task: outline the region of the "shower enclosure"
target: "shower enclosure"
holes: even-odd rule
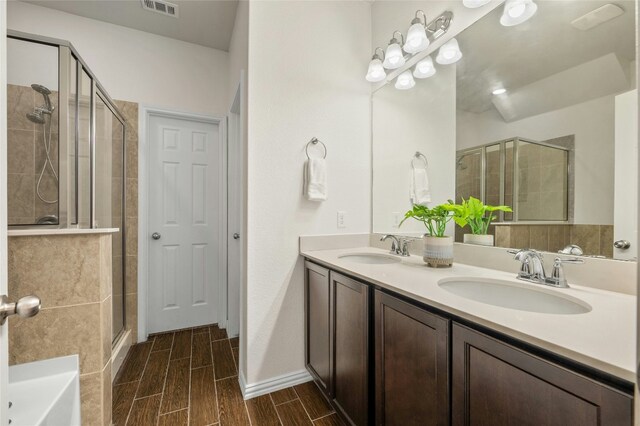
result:
[[[566,222],[571,221],[573,189],[571,167],[573,155],[573,135],[541,142],[518,137],[464,150],[458,151],[456,157],[456,202],[473,196],[490,205],[507,205],[512,207],[513,212],[498,212],[497,222],[527,222],[531,221]]]
[[[112,237],[113,285],[112,290],[113,316],[113,340],[115,341],[125,327],[124,270],[125,248],[124,242],[125,192],[125,120],[115,104],[77,52],[69,42],[16,32],[9,32],[7,41],[8,113],[7,121],[8,169],[8,220],[11,229],[73,228],[78,229],[103,228],[118,228]]]

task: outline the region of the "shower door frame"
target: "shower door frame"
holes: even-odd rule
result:
[[[123,328],[117,336],[112,336],[112,343],[116,343],[126,330],[126,248],[126,185],[127,177],[126,168],[127,156],[126,152],[127,130],[127,122],[113,100],[75,48],[69,41],[7,29],[6,38],[46,45],[58,48],[58,172],[58,225],[40,225],[36,224],[10,225],[8,229],[97,229],[95,204],[96,196],[95,184],[96,180],[95,152],[96,136],[96,100],[99,93],[103,102],[122,126],[123,132],[122,167],[121,233],[122,257]],[[80,120],[79,116],[81,87],[83,73],[90,77],[90,89],[89,170],[89,227],[79,226],[79,173]],[[69,87],[71,83],[71,59],[76,61],[75,85],[76,89],[75,106],[74,141],[74,184],[70,185],[69,152],[70,136],[69,111]],[[75,195],[73,204],[68,198],[72,186]],[[69,213],[72,209],[75,213],[75,224],[71,219]]]

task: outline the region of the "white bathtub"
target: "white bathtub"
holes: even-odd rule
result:
[[[9,367],[9,397],[11,404],[9,411],[12,426],[81,426],[80,413],[79,360],[77,355],[68,356],[29,363],[16,365]]]

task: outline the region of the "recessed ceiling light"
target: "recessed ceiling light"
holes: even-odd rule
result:
[[[492,91],[492,94],[495,95],[501,95],[506,93],[508,91],[504,88],[500,88]]]

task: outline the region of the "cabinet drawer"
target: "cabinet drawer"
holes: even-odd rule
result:
[[[452,393],[452,425],[468,425],[515,426],[528,425],[545,426],[588,425],[627,426],[632,425],[632,398],[593,380],[466,327],[453,324]]]

